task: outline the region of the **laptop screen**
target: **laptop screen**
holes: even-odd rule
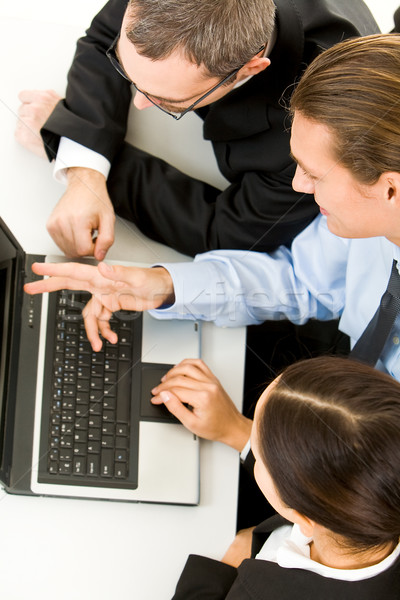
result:
[[[23,252],[0,219],[0,338],[1,342],[0,353],[0,475],[2,480],[7,478],[7,472],[10,459],[12,431],[7,432],[5,428],[8,421],[7,411],[13,411],[15,407],[12,402],[7,403],[5,399],[15,399],[15,378],[12,373],[17,366],[17,349],[13,343],[15,333],[19,331],[20,323],[15,321],[15,315],[20,313],[14,309],[19,297],[18,288],[22,283],[16,275],[19,271],[23,258]]]
[[[9,334],[7,325],[9,322],[9,304],[6,300],[8,296],[9,284],[9,275],[11,267],[10,261],[0,263],[0,338],[1,342],[0,353],[0,460],[1,470],[3,470],[2,460],[3,454],[4,430],[4,417],[6,390],[7,375],[8,337]]]

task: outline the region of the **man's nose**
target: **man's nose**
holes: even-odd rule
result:
[[[297,166],[295,174],[292,181],[292,186],[294,190],[298,192],[310,194],[314,194],[315,188],[314,182],[305,174],[299,166]]]
[[[139,110],[142,110],[155,105],[144,95],[144,94],[138,91],[136,91],[133,102],[135,107]]]

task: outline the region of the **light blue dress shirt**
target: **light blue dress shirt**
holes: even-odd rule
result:
[[[295,239],[290,250],[283,246],[270,254],[233,250],[207,252],[197,256],[193,263],[181,263],[161,264],[171,273],[175,291],[175,302],[172,306],[150,312],[158,318],[170,318],[210,320],[221,326],[240,326],[260,323],[266,320],[288,319],[300,325],[311,318],[326,320],[340,317],[340,330],[349,335],[353,346],[360,336],[376,311],[389,280],[393,259],[400,261],[400,248],[385,238],[381,237],[351,240],[337,237],[328,230],[325,217],[319,216]],[[385,346],[378,367],[400,380],[400,319],[398,319]]]

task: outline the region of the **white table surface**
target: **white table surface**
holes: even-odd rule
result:
[[[201,441],[201,499],[199,507],[187,507],[17,496],[0,492],[0,596],[6,600],[97,599],[167,600],[171,595],[189,552],[220,558],[235,534],[238,470],[238,453],[220,444]],[[53,88],[63,94],[67,71],[77,38],[102,2],[91,0],[84,3],[51,1],[20,2],[6,8],[4,0],[0,0],[0,33],[3,49],[0,88],[0,119],[1,129],[0,152],[1,177],[0,214],[28,253],[60,253],[45,229],[46,220],[64,188],[52,179],[50,165],[19,146],[13,139],[18,103],[17,92],[25,88]],[[201,140],[201,122],[195,115],[190,115],[178,130],[172,119],[151,110],[133,115],[130,122],[131,138],[140,146],[151,150],[191,173],[221,186],[225,183],[217,170],[209,145]],[[240,407],[242,392],[245,336],[243,329],[220,329],[206,323],[203,332],[203,356]],[[130,225],[119,219],[116,229],[116,242],[109,253],[109,258],[153,263],[162,260],[188,260],[173,251],[144,238]],[[193,136],[200,142],[192,148]]]
[[[49,599],[100,600],[112,598],[142,600],[165,600],[171,597],[177,579],[188,554],[193,552],[219,558],[233,537],[235,528],[238,463],[236,453],[220,444],[201,442],[201,502],[199,507],[183,507],[12,496],[0,491],[0,595],[6,600]],[[66,74],[74,51],[75,43],[99,8],[105,3],[101,0],[67,0],[20,0],[11,4],[10,0],[0,0],[0,33],[2,44],[0,91],[0,118],[1,130],[0,153],[1,177],[0,213],[28,252],[59,253],[44,227],[46,219],[63,191],[62,186],[51,179],[51,166],[18,146],[13,139],[18,104],[17,93],[22,89],[39,89],[52,88],[63,95],[66,82]],[[201,139],[201,121],[194,115],[188,115],[178,124],[155,108],[142,112],[132,111],[129,137],[140,147],[156,154],[193,175],[221,187],[226,183],[218,171],[209,144]],[[210,324],[205,324],[203,354],[239,407],[242,393],[244,346],[244,329],[218,329]],[[183,259],[178,254],[144,238],[131,225],[119,220],[116,227],[116,242],[109,253],[109,258],[151,262]],[[392,15],[400,0],[366,0],[384,32],[393,27]]]

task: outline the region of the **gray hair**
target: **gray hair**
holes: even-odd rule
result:
[[[211,77],[225,77],[235,69],[247,63],[271,37],[274,28],[275,6],[273,0],[128,0],[128,24],[125,33],[140,54],[153,60],[165,59],[178,48],[183,51],[188,60],[199,66],[203,65]]]

